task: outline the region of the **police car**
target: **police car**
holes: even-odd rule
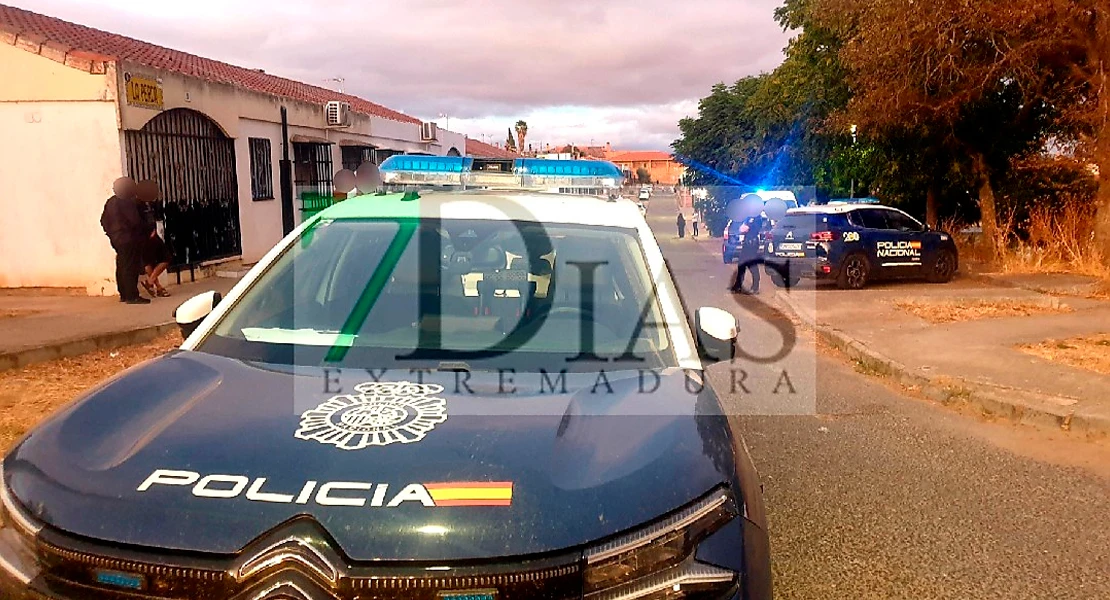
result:
[[[267,254],[224,298],[211,292],[189,299],[175,312],[186,338],[180,349],[117,375],[36,427],[0,463],[0,598],[107,600],[163,599],[264,600],[585,598],[590,599],[771,598],[769,548],[760,483],[739,432],[703,376],[706,365],[733,357],[738,323],[727,311],[703,306],[688,320],[658,245],[633,201],[608,197],[622,175],[613,164],[597,161],[485,161],[461,157],[394,156],[383,163],[336,176],[336,189],[349,197],[309,218]]]
[[[795,285],[801,277],[834,280],[840,288],[857,289],[876,279],[923,278],[931,282],[949,282],[958,269],[958,251],[950,234],[928,228],[901,210],[883,205],[842,203],[793,209],[766,234],[763,257],[766,271],[777,286]]]

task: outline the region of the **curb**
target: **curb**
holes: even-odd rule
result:
[[[158,324],[141,327],[125,331],[111,332],[78,338],[11,352],[0,353],[0,372],[65,357],[70,357],[98,350],[111,349],[148,341],[176,329],[178,325],[173,320]]]
[[[1079,297],[1083,298],[1088,297],[1098,292],[1098,283],[1079,284],[1060,286],[1055,289],[1024,285],[994,277],[989,274],[976,273],[974,274],[961,274],[961,276],[973,281],[996,287],[1012,289],[1019,289],[1052,296],[1058,295]]]
[[[818,323],[816,316],[798,305],[788,292],[776,289],[775,298],[793,314],[814,331],[817,336],[866,369],[894,380],[903,385],[917,387],[926,397],[945,405],[961,404],[975,407],[992,416],[1004,418],[1016,423],[1102,436],[1110,436],[1110,418],[1105,415],[1078,413],[1069,405],[1054,402],[1046,396],[1025,390],[949,377],[928,377],[918,374],[905,365],[867,347],[862,342],[835,328]]]

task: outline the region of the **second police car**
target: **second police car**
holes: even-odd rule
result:
[[[873,280],[883,279],[920,278],[933,282],[948,282],[958,270],[958,250],[950,234],[928,228],[901,210],[876,204],[839,203],[827,205],[814,205],[790,210],[765,236],[763,259],[766,271],[777,286],[794,285],[803,277],[835,281],[842,289],[860,289]]]
[[[43,422],[15,445],[0,466],[0,599],[71,600],[272,600],[753,599],[771,599],[769,547],[761,485],[736,424],[705,379],[704,366],[733,357],[738,322],[724,310],[704,306],[688,317],[655,239],[633,201],[608,197],[622,175],[613,164],[595,161],[488,161],[459,157],[394,156],[382,165],[336,176],[337,191],[360,191],[311,217],[270,251],[227,295],[201,294],[178,307],[177,317],[188,337],[179,350],[119,374]]]

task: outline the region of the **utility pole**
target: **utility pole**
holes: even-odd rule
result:
[[[293,197],[293,187],[292,166],[289,154],[289,145],[287,108],[283,106],[280,109],[282,144],[282,157],[279,162],[279,188],[283,234],[288,235],[295,227],[295,219]]]
[[[854,199],[855,179],[855,149],[857,138],[857,125],[853,124],[850,126],[850,130],[852,137],[852,160],[850,168],[852,168],[852,175],[850,193],[850,199]]]
[[[448,115],[444,113],[440,113],[438,118],[444,118],[445,120],[445,129],[449,130],[449,115]]]

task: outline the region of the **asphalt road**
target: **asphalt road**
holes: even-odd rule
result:
[[[802,334],[786,359],[769,364],[738,364],[748,374],[746,391],[729,392],[738,365],[714,365],[710,378],[731,409],[743,414],[744,433],[763,480],[770,522],[777,599],[939,598],[1110,598],[1110,446],[1057,433],[987,421],[912,397],[887,382],[860,373],[832,351],[816,350],[811,336]],[[773,288],[765,276],[759,299],[739,298],[724,291],[733,270],[720,262],[719,241],[710,243],[676,239],[673,197],[655,196],[649,218],[691,311],[700,305],[730,309],[740,320],[742,342],[752,354],[772,355],[782,344],[780,331],[789,320],[773,311]],[[788,371],[795,394],[781,383],[782,371]]]

